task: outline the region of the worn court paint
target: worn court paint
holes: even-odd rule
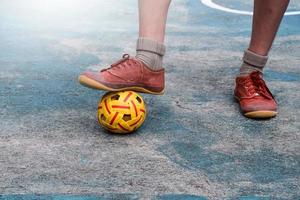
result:
[[[191,195],[184,194],[180,195],[172,194],[165,194],[167,195],[157,196],[159,197],[155,197],[152,199],[163,200],[206,200],[206,198],[201,196]]]
[[[44,195],[0,195],[0,199],[3,200],[111,200],[115,199],[130,200],[135,200],[140,199],[140,195],[126,194],[106,194],[104,195],[86,195],[82,196],[76,195]],[[165,194],[167,195],[162,195],[150,197],[153,200],[206,200],[207,198],[200,196],[191,195],[185,194]],[[270,199],[270,197],[248,196],[238,197],[239,200],[265,200]]]
[[[107,194],[103,195],[96,196],[90,195],[81,196],[77,195],[75,196],[67,195],[0,195],[0,199],[3,200],[111,200],[115,199],[130,200],[140,199],[139,195],[127,194]],[[207,198],[200,196],[191,195],[183,194],[167,194],[165,195],[157,196],[152,197],[152,200],[206,200]],[[271,198],[270,196],[266,197],[252,196],[243,196],[236,199],[241,200],[267,200]]]
[[[270,70],[266,70],[266,78],[273,80],[277,80],[285,82],[300,81],[300,73],[296,73],[282,72]]]
[[[148,117],[141,129],[134,134],[126,136],[110,135],[97,125],[96,114],[97,102],[104,93],[81,87],[77,82],[77,75],[86,68],[100,69],[120,57],[123,52],[134,54],[137,26],[136,1],[82,1],[50,1],[48,8],[41,4],[32,4],[35,0],[23,1],[5,0],[0,3],[0,181],[0,194],[28,194],[28,198],[37,196],[32,194],[46,194],[40,197],[108,198],[169,199],[176,198],[239,199],[292,199],[299,197],[299,154],[300,104],[299,61],[300,35],[299,16],[286,16],[270,54],[270,61],[265,72],[265,77],[279,104],[279,116],[271,120],[252,120],[244,118],[232,96],[235,76],[241,61],[242,51],[247,47],[251,29],[251,17],[226,13],[207,8],[198,0],[174,1],[171,5],[166,38],[168,50],[165,59],[166,73],[166,92],[164,96],[143,95],[149,110]],[[232,8],[248,9],[250,4],[229,0]],[[296,2],[292,1],[290,11],[300,9]],[[214,1],[224,5],[227,1]]]
[[[254,196],[244,196],[246,197],[241,197],[237,199],[240,200],[266,200],[273,199],[273,197],[269,196],[264,197]]]
[[[102,195],[86,195],[82,196],[78,195],[0,195],[0,199],[3,200],[111,200],[115,199],[130,200],[136,200],[138,199],[138,195],[130,194],[106,194]]]
[[[238,180],[235,174],[238,172],[248,176],[251,178],[245,178],[250,180],[255,183],[269,183],[291,178],[296,174],[300,173],[299,164],[300,156],[287,156],[276,153],[271,149],[262,149],[259,151],[249,154],[245,153],[237,155],[232,154],[230,155],[212,151],[211,152],[203,148],[199,147],[198,143],[193,144],[191,143],[182,143],[181,142],[170,144],[175,151],[168,152],[166,147],[162,147],[162,148],[170,158],[185,168],[192,170],[196,168],[206,171],[206,174],[212,178],[210,179],[216,179],[219,181]],[[291,187],[296,187],[296,185],[291,184]],[[284,163],[290,163],[289,167]]]

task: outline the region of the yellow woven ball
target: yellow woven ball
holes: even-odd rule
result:
[[[117,133],[129,133],[139,128],[143,123],[146,117],[146,107],[144,101],[140,95],[132,91],[124,91],[120,92],[110,92],[105,94],[102,98],[98,105],[98,120],[101,125],[106,129],[112,132]]]

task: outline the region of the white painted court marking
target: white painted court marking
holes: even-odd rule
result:
[[[225,7],[215,3],[211,0],[201,0],[202,3],[207,6],[215,9],[231,13],[246,15],[253,15],[253,12],[240,10],[233,9]],[[300,11],[288,11],[290,12],[286,12],[285,15],[300,15]]]

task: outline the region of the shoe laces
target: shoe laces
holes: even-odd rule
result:
[[[251,74],[245,79],[244,84],[247,89],[247,90],[249,93],[249,95],[262,96],[263,96],[269,99],[272,99],[273,97],[272,93],[270,91],[266,85],[265,82],[262,78],[260,72],[254,72]]]
[[[128,54],[123,54],[122,59],[121,59],[114,63],[108,68],[101,70],[101,72],[109,70],[117,70],[122,68],[131,67],[132,65],[136,65],[137,63],[134,59],[130,59],[130,55]]]

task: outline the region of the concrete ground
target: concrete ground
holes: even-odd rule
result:
[[[270,55],[270,60],[265,71],[265,78],[279,104],[279,116],[270,120],[250,120],[241,115],[238,105],[233,99],[234,78],[240,64],[243,51],[248,45],[251,28],[251,16],[231,13],[207,7],[198,0],[177,0],[172,3],[169,14],[166,43],[168,50],[165,58],[166,76],[166,93],[162,96],[143,95],[149,110],[147,120],[137,133],[125,136],[108,134],[97,123],[96,114],[98,101],[105,92],[87,89],[77,84],[77,75],[87,68],[103,68],[126,53],[134,54],[137,35],[137,2],[129,0],[111,0],[107,1],[89,0],[44,0],[1,0],[0,5],[0,187],[1,199],[160,199],[164,200],[179,199],[300,199],[300,19],[300,15],[286,16]],[[214,0],[217,4],[234,9],[251,11],[252,4],[234,0]],[[300,2],[292,0],[288,11],[300,11]]]

